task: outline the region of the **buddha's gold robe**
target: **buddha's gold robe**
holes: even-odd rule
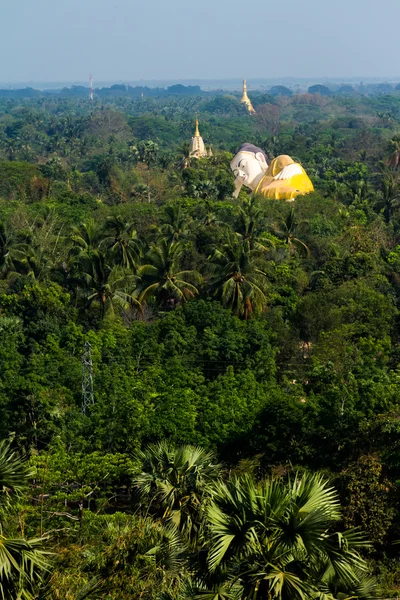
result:
[[[314,191],[313,185],[305,171],[299,164],[294,162],[289,155],[280,155],[273,160],[259,182],[254,192],[261,194],[271,199],[282,200],[290,200],[301,194],[306,194]],[[300,172],[287,179],[274,179],[284,168],[295,163],[299,168]]]

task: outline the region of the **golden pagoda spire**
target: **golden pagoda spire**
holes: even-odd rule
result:
[[[241,100],[241,103],[246,105],[249,113],[254,114],[255,114],[256,111],[255,111],[247,94],[247,83],[245,78],[243,81],[243,92]]]
[[[189,156],[195,158],[200,158],[208,156],[208,154],[205,148],[204,142],[200,134],[199,129],[199,123],[197,114],[196,115],[195,126],[196,124],[194,136],[192,138],[190,146]]]
[[[198,129],[199,122],[196,114],[196,122],[195,120],[196,127],[194,137],[200,137],[200,136],[199,127]]]

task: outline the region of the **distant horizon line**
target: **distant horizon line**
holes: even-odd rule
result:
[[[263,91],[263,88],[278,85],[284,85],[294,88],[306,88],[316,84],[354,85],[367,84],[400,84],[400,75],[396,77],[379,77],[375,76],[363,77],[277,77],[246,77],[249,91]],[[197,79],[193,78],[169,79],[147,79],[107,80],[94,80],[94,90],[115,85],[124,85],[134,87],[165,88],[175,85],[196,85],[206,92],[218,91],[229,92],[235,92],[242,89],[243,78],[231,78],[221,79]],[[55,92],[75,86],[89,88],[89,76],[87,80],[79,81],[68,80],[62,81],[42,81],[38,80],[16,81],[0,81],[0,90],[16,91],[27,88],[42,92]]]
[[[395,83],[400,81],[400,74],[396,76],[374,76],[376,75],[365,76],[359,75],[338,77],[328,76],[315,76],[299,77],[293,76],[271,77],[246,77],[248,84],[252,85],[268,85],[269,83],[288,82],[294,84],[297,82],[307,83],[316,81],[338,83],[360,83],[364,82]],[[220,83],[233,84],[241,84],[244,77],[218,78],[195,78],[180,78],[118,79],[94,79],[94,83],[96,87],[103,85],[141,85],[152,84],[152,86],[177,84],[202,85],[207,85]],[[19,86],[30,87],[34,85],[47,88],[51,86],[56,88],[63,87],[67,85],[75,85],[86,86],[89,82],[89,75],[88,78],[83,80],[73,80],[69,79],[61,80],[42,80],[24,79],[9,81],[11,80],[0,80],[0,87],[6,86],[9,88],[12,86]]]

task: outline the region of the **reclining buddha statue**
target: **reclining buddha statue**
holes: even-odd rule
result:
[[[232,160],[230,165],[235,177],[235,189],[233,196],[237,198],[243,184],[254,192],[271,199],[282,200],[292,200],[301,194],[306,194],[314,190],[313,184],[301,165],[293,161],[289,155],[279,155],[268,164],[268,158],[264,151],[255,145],[248,143],[244,143]]]

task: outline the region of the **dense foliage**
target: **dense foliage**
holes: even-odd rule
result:
[[[157,597],[290,598],[314,595],[371,597],[374,587],[366,573],[373,572],[386,595],[398,590],[400,451],[399,359],[400,243],[400,96],[272,95],[258,93],[251,99],[258,113],[251,118],[234,95],[97,98],[92,104],[82,97],[0,98],[0,436],[30,460],[28,492],[2,477],[2,460],[7,462],[8,445],[0,457],[0,489],[8,498],[4,531],[0,529],[0,581],[10,599],[21,584],[27,597],[48,593],[50,598],[153,598]],[[231,155],[244,140],[263,146],[271,158],[285,152],[303,163],[317,191],[292,203],[271,201],[242,192],[234,201]],[[8,539],[27,544],[37,563],[29,583],[18,560],[5,580],[1,552]],[[214,148],[211,159],[186,159],[196,110],[204,140]],[[90,343],[94,402],[82,403],[82,354]],[[43,536],[54,557],[42,558]],[[52,567],[36,575],[49,559]]]

